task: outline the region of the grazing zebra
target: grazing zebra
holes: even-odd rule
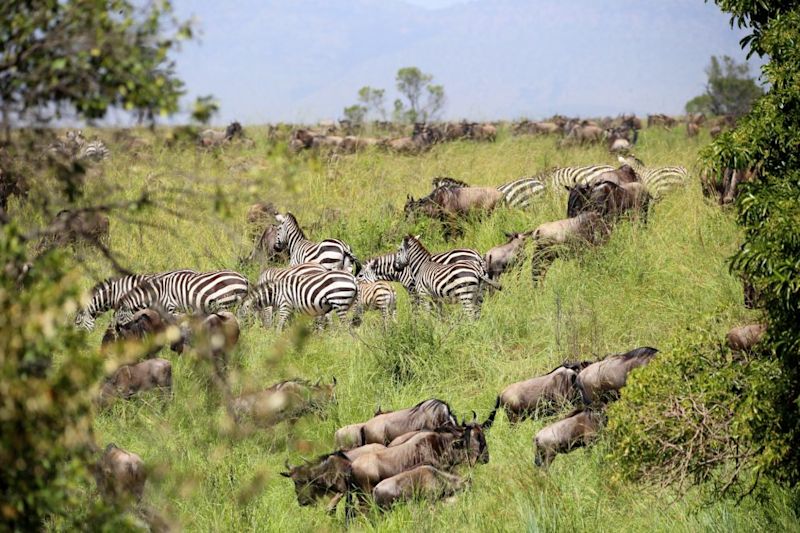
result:
[[[321,319],[333,310],[342,321],[357,298],[358,285],[354,276],[348,272],[337,270],[325,270],[327,271],[286,277],[278,282],[266,281],[256,286],[246,300],[247,308],[260,309],[277,307],[279,316],[277,328],[280,331],[293,312],[298,311],[318,318],[318,325],[322,325]]]
[[[587,166],[566,167],[556,168],[542,172],[537,177],[538,180],[551,186],[560,191],[567,187],[571,187],[577,184],[585,184],[590,182],[603,173],[613,171],[613,167],[606,165],[591,165]]]
[[[618,159],[621,163],[626,164],[632,167],[653,198],[657,200],[663,198],[664,194],[673,188],[681,186],[687,183],[689,178],[688,172],[686,168],[682,166],[672,166],[648,167],[640,160],[633,156],[623,157],[619,155]]]
[[[102,161],[110,157],[111,153],[103,141],[99,140],[95,140],[84,144],[80,150],[77,159],[80,160]]]
[[[92,290],[89,304],[78,312],[75,318],[75,325],[89,331],[94,330],[96,317],[105,312],[115,307],[123,296],[135,287],[148,280],[153,276],[149,275],[128,275],[123,277],[109,278],[95,285]]]
[[[181,311],[192,313],[199,312],[208,313],[231,307],[242,301],[250,290],[250,284],[242,275],[232,271],[220,271],[201,273],[185,270],[167,273],[154,277],[135,287],[121,298],[116,307],[116,319],[118,323],[123,324],[131,320],[135,312],[146,307],[159,307],[172,314]]]
[[[396,294],[390,283],[380,280],[366,281],[357,277],[358,293],[355,305],[355,315],[352,323],[359,324],[361,315],[366,311],[373,310],[380,311],[385,321],[396,316]]]
[[[422,297],[424,308],[431,310],[431,300],[436,302],[445,301],[459,301],[467,315],[474,319],[479,319],[482,300],[481,295],[484,283],[501,290],[501,286],[487,277],[484,267],[473,262],[459,261],[446,266],[432,261],[430,252],[413,236],[407,234],[395,255],[394,264],[395,269],[399,270],[407,267],[411,270],[417,292]]]
[[[290,255],[290,265],[294,266],[303,263],[317,263],[329,270],[341,270],[350,271],[351,264],[358,268],[358,261],[347,244],[337,239],[327,239],[317,243],[311,241],[306,238],[295,217],[290,212],[285,215],[277,215],[276,219],[280,222],[276,238],[275,249],[279,251],[286,249]]]
[[[544,191],[544,185],[540,180],[535,177],[523,177],[513,181],[497,187],[503,194],[505,203],[511,207],[524,209],[528,207],[532,199]]]
[[[275,283],[289,276],[306,274],[311,273],[316,273],[328,270],[318,263],[300,263],[300,264],[288,267],[273,267],[264,269],[261,273],[258,279],[258,285],[268,281]]]

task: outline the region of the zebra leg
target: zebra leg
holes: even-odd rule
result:
[[[277,331],[281,332],[284,326],[289,319],[291,315],[292,309],[288,303],[282,302],[279,307],[278,313],[279,317],[277,327]]]
[[[468,317],[474,320],[478,320],[480,317],[481,307],[481,303],[479,299],[479,287],[476,287],[476,291],[469,292],[462,295],[459,298],[464,311]]]

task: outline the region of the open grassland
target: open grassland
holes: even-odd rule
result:
[[[378,315],[370,315],[355,333],[344,326],[306,336],[298,326],[279,335],[256,325],[246,326],[234,357],[233,391],[258,389],[291,377],[338,379],[335,404],[322,416],[308,416],[295,425],[240,434],[233,431],[198,365],[165,352],[174,365],[174,396],[169,402],[153,394],[117,404],[95,419],[99,443],[111,442],[139,454],[153,469],[145,499],[193,531],[289,531],[334,530],[344,527],[343,512],[330,518],[321,507],[299,508],[290,482],[278,475],[286,458],[293,464],[333,449],[333,433],[339,426],[368,419],[378,404],[387,409],[405,407],[432,396],[446,400],[460,416],[487,415],[498,392],[509,383],[546,373],[565,359],[589,359],[647,344],[664,350],[689,327],[712,315],[719,318],[719,333],[749,318],[742,305],[741,285],[728,271],[726,260],[738,244],[738,233],[732,214],[703,199],[695,171],[691,182],[653,207],[647,226],[625,222],[617,227],[607,245],[587,251],[578,259],[556,261],[541,287],[531,285],[529,258],[519,270],[502,278],[503,291],[487,297],[481,320],[471,324],[452,306],[442,320],[411,309],[402,288],[397,323],[384,326]],[[404,220],[402,209],[406,196],[428,194],[432,176],[447,175],[478,185],[498,185],[549,167],[617,162],[601,148],[557,149],[556,139],[501,136],[494,144],[449,143],[418,156],[393,155],[377,150],[346,156],[286,155],[285,146],[268,144],[264,131],[248,128],[255,147],[197,151],[194,147],[166,148],[156,141],[130,152],[112,145],[113,159],[101,165],[107,181],[87,184],[91,195],[115,199],[134,198],[146,189],[166,207],[188,213],[189,218],[157,209],[147,225],[131,225],[121,216],[112,217],[111,245],[134,271],[155,271],[185,267],[205,270],[233,267],[255,281],[259,267],[239,262],[251,250],[244,215],[250,203],[264,199],[294,213],[311,238],[337,237],[347,241],[361,258],[396,249],[404,233],[419,233],[428,248],[437,251],[464,245],[483,251],[504,241],[503,231],[520,231],[565,216],[566,192],[549,190],[526,212],[501,208],[485,219],[465,223],[462,237],[445,243],[438,223]],[[723,501],[701,506],[692,493],[680,500],[671,490],[642,487],[619,480],[604,458],[613,441],[558,457],[548,473],[533,467],[532,437],[547,421],[528,421],[512,427],[501,413],[488,437],[491,461],[470,471],[471,487],[451,502],[406,504],[384,514],[376,510],[359,517],[354,526],[364,530],[597,531],[797,530],[788,494],[773,488],[767,501]],[[693,170],[701,139],[686,139],[682,128],[643,131],[636,154],[649,165],[682,164]],[[86,287],[109,272],[103,261],[90,255],[86,260]],[[90,338],[90,349],[97,349],[107,316]]]

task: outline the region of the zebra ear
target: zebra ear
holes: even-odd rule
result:
[[[417,234],[419,235],[415,235],[414,238],[415,240],[419,240],[421,238],[421,234]]]
[[[276,213],[275,218],[277,221],[282,223],[285,219],[285,216],[281,214],[277,214]]]

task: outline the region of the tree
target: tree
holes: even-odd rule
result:
[[[344,108],[344,114],[345,118],[355,125],[359,125],[363,123],[364,120],[367,113],[367,107],[357,104]]]
[[[732,355],[716,338],[698,335],[659,356],[661,361],[632,378],[620,403],[611,408],[609,434],[617,441],[612,454],[627,473],[635,477],[654,477],[661,482],[720,480],[722,492],[746,483],[744,494],[764,475],[794,485],[800,482],[800,352],[800,190],[800,52],[800,7],[795,3],[770,3],[759,0],[714,0],[731,18],[731,24],[751,30],[740,44],[769,61],[762,69],[769,91],[752,103],[752,110],[738,121],[736,129],[719,135],[701,154],[701,163],[715,176],[727,169],[755,169],[755,178],[743,184],[734,205],[744,240],[730,262],[731,270],[755,286],[768,329],[765,338],[748,355]],[[712,61],[709,75],[741,79],[745,70]],[[740,109],[738,98],[718,100],[724,111]],[[718,94],[753,94],[749,91],[725,91]],[[708,84],[711,92],[726,84]]]
[[[706,70],[708,80],[705,93],[687,102],[686,107],[687,112],[692,113],[701,112],[716,115],[725,115],[740,116],[746,114],[751,108],[754,101],[763,94],[763,90],[749,74],[749,67],[746,62],[739,64],[732,58],[728,56],[724,56],[720,59],[713,55]]]
[[[443,85],[432,85],[433,75],[423,73],[418,67],[405,67],[398,70],[396,77],[396,86],[398,90],[408,101],[407,105],[400,100],[395,100],[395,117],[401,117],[409,122],[426,121],[434,119],[438,117],[445,104],[445,97]],[[425,100],[423,104],[423,96],[425,96]]]
[[[386,113],[384,106],[384,102],[385,90],[373,88],[368,86],[363,86],[358,93],[358,101],[362,104],[365,109],[365,114],[373,113],[373,116],[381,117],[379,118],[385,121]]]
[[[211,118],[219,112],[219,102],[211,95],[207,95],[205,96],[198,96],[195,101],[192,108],[191,117],[194,121],[202,125],[206,125],[210,122]]]
[[[67,2],[43,0],[28,2],[0,2],[0,41],[4,42],[0,54],[0,107],[7,133],[13,120],[41,122],[60,116],[67,110],[74,110],[78,116],[89,119],[101,119],[111,106],[139,112],[152,121],[158,114],[169,114],[177,109],[178,99],[183,92],[183,83],[175,76],[174,63],[167,57],[180,40],[192,36],[190,23],[181,23],[174,19],[169,2],[138,3],[125,0],[75,0]]]

